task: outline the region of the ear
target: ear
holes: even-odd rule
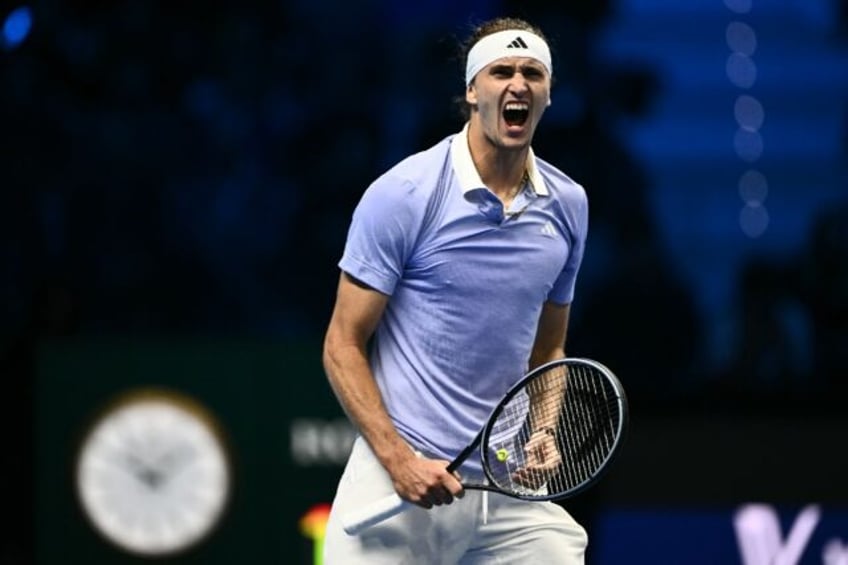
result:
[[[469,104],[476,105],[477,103],[476,89],[473,82],[467,86],[465,99]]]

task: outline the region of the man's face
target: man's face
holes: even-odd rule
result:
[[[508,148],[523,148],[530,144],[537,125],[550,99],[550,77],[544,66],[536,59],[524,57],[506,57],[495,61],[482,69],[467,88],[466,95],[467,102],[472,105],[471,121],[477,120],[484,134],[490,142],[499,147]]]

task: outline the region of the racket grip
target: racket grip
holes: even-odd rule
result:
[[[342,517],[342,525],[345,532],[350,535],[357,535],[363,531],[387,519],[400,513],[405,509],[413,504],[393,493],[368,505],[360,510],[348,513]]]

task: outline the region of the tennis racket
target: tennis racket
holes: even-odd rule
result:
[[[572,497],[596,483],[620,450],[628,419],[628,406],[624,391],[618,379],[607,367],[593,360],[580,358],[568,358],[550,362],[536,368],[511,387],[490,415],[487,422],[474,439],[446,468],[453,473],[478,447],[486,482],[478,484],[462,483],[465,489],[489,490],[525,500],[552,500]],[[343,517],[343,528],[349,535],[356,535],[414,505],[394,493]]]

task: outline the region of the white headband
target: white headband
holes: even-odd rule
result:
[[[545,41],[537,35],[525,30],[505,30],[485,36],[476,43],[468,53],[466,71],[466,85],[469,85],[479,71],[497,59],[508,57],[532,57],[542,63],[550,75],[552,75],[552,65],[550,49]]]

